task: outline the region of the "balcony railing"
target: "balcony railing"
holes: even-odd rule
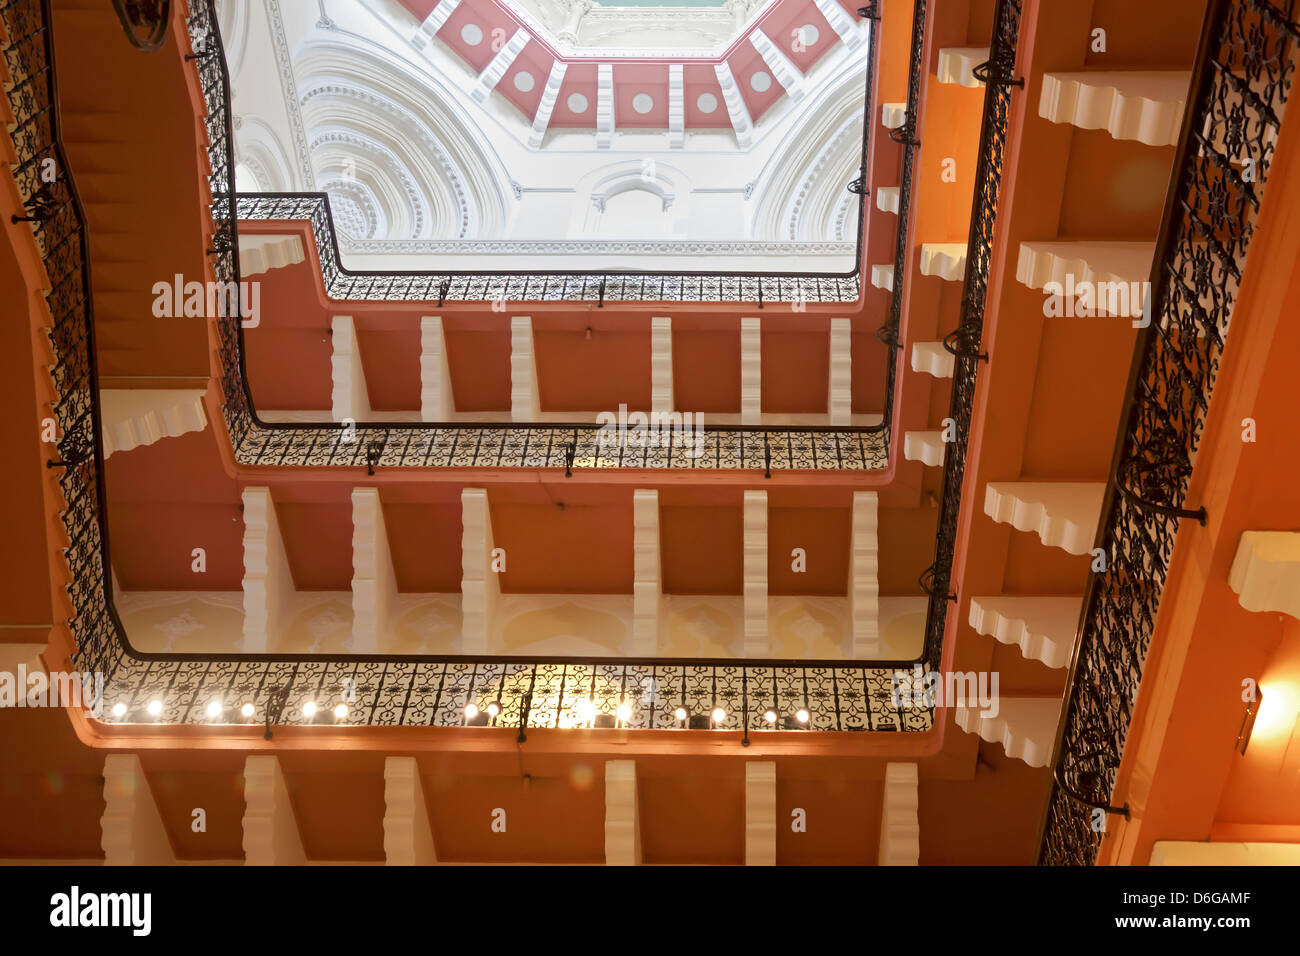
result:
[[[1187,501],[1188,488],[1267,180],[1274,148],[1296,68],[1300,37],[1294,2],[1280,4],[1262,0],[1210,0],[1203,30],[1151,277],[1151,324],[1141,331],[1096,543],[1106,555],[1107,571],[1090,576],[1053,762],[1055,781],[1043,828],[1039,862],[1048,865],[1089,865],[1095,862],[1108,815],[1128,815],[1127,805],[1116,806],[1115,785],[1181,521],[1205,517]]]
[[[190,724],[276,726],[305,724],[502,727],[529,728],[617,727],[639,729],[736,731],[741,741],[763,730],[925,732],[934,719],[908,661],[643,660],[386,655],[275,655],[149,654],[132,649],[113,605],[105,494],[86,217],[61,143],[49,0],[0,0],[7,39],[2,51],[12,83],[8,93],[14,120],[12,138],[19,160],[11,169],[48,276],[54,410],[61,432],[50,468],[58,470],[66,532],[74,664],[80,673],[103,677],[100,720],[121,724]],[[234,279],[232,196],[214,191],[216,209],[225,209],[210,254],[220,280]],[[192,0],[189,14],[205,35],[216,36],[212,0]],[[196,60],[208,81],[221,77],[219,47],[200,47]],[[227,126],[209,116],[209,137],[228,146]],[[52,183],[41,175],[47,167],[59,171]]]
[[[888,468],[896,356],[890,354],[886,406],[881,424],[869,426],[705,426],[699,448],[675,440],[658,445],[602,442],[600,428],[592,423],[515,423],[503,425],[456,422],[366,422],[346,427],[341,423],[268,423],[259,418],[247,383],[243,328],[234,316],[216,320],[222,362],[223,412],[237,462],[252,466],[309,465],[320,467],[472,467],[581,468],[625,468],[735,470],[837,470],[874,471]],[[857,300],[867,197],[859,203],[857,270],[850,276],[799,275],[618,273],[354,273],[342,267],[331,212],[323,194],[263,194],[235,198],[229,79],[217,23],[203,2],[191,2],[188,25],[207,109],[212,210],[216,231],[211,252],[218,281],[239,283],[238,218],[305,219],[312,224],[328,295],[339,300],[493,301],[671,301],[800,302]],[[875,29],[870,32],[866,72],[866,111],[871,113],[877,42]],[[869,162],[872,124],[867,116],[862,141],[862,168]]]

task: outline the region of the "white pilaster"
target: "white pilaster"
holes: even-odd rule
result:
[[[872,659],[879,656],[880,648],[879,613],[879,586],[878,493],[859,491],[852,495],[852,528],[849,597],[852,632],[852,657],[859,659]]]
[[[634,563],[633,656],[650,657],[657,655],[662,588],[659,534],[659,515],[658,494],[656,490],[636,489],[633,495],[634,523]]]
[[[852,352],[851,321],[847,318],[831,318],[829,339],[828,410],[829,424],[833,426],[847,426],[851,423],[852,405]]]
[[[166,830],[138,756],[134,754],[114,754],[106,755],[103,772],[105,809],[101,819],[101,846],[105,853],[104,866],[153,865],[174,865],[176,861]]]
[[[669,148],[679,149],[684,148],[685,136],[684,81],[684,69],[681,63],[669,65]]]
[[[760,424],[762,412],[761,369],[761,323],[758,317],[742,317],[741,322],[741,424]]]
[[[244,576],[241,583],[244,608],[242,653],[265,653],[274,650],[294,595],[294,585],[270,491],[265,487],[246,487],[242,493],[244,530],[243,537]]]
[[[511,351],[510,358],[511,380],[511,417],[513,421],[536,421],[540,415],[540,406],[531,316],[514,316],[511,320]]]
[[[390,613],[397,601],[397,586],[381,503],[377,488],[354,488],[351,496],[353,520],[353,575],[352,582],[353,630],[349,650],[353,653],[375,653],[388,630]]]
[[[802,82],[802,74],[798,69],[771,40],[761,28],[757,28],[749,34],[749,41],[762,58],[773,76],[792,100],[797,102],[804,96],[805,92]]]
[[[1024,658],[1037,660],[1052,668],[1063,668],[1069,664],[1082,605],[1082,597],[1026,596],[998,595],[971,597],[968,622],[978,633],[991,636],[1001,643],[1020,647]]]
[[[567,63],[556,59],[552,65],[532,125],[528,141],[529,147],[538,148],[542,145],[567,69]]]
[[[745,765],[745,865],[774,866],[776,862],[776,763],[771,761],[749,761]]]
[[[1086,554],[1092,549],[1106,486],[1100,482],[988,482],[983,511],[997,522],[1010,524],[1018,530],[1037,533],[1044,545],[1061,548],[1072,554]]]
[[[432,865],[438,862],[423,786],[416,759],[408,756],[388,756],[385,761],[385,813],[383,823],[386,866]]]
[[[732,124],[738,146],[743,149],[748,149],[752,140],[753,123],[737,83],[727,62],[722,62],[714,65],[715,71]]]
[[[245,813],[242,820],[245,865],[302,865],[306,863],[305,853],[281,768],[277,757],[269,755],[249,755],[246,759],[244,773]]]
[[[611,148],[615,122],[612,64],[600,64],[598,67],[597,82],[596,144],[598,148]]]
[[[918,765],[914,763],[889,763],[886,767],[883,793],[881,827],[878,851],[878,864],[884,866],[914,866],[919,864],[919,799],[918,794],[919,782]]]
[[[494,546],[487,493],[485,489],[465,488],[462,492],[462,629],[461,654],[486,654],[491,624],[492,612],[500,593],[497,573],[492,570],[492,553]]]
[[[444,25],[459,5],[460,0],[440,0],[430,12],[411,39],[412,44],[418,49],[424,48]]]
[[[455,408],[444,329],[441,316],[422,316],[421,321],[421,356],[420,363],[421,385],[421,419],[425,422],[448,422]]]
[[[637,792],[636,765],[634,760],[607,760],[605,764],[605,861],[607,865],[638,865],[642,863],[639,812]]]
[[[477,82],[471,89],[471,97],[481,103],[486,101],[531,38],[527,31],[519,28],[496,54],[479,77]]]
[[[744,492],[743,517],[743,569],[744,651],[746,657],[768,657],[771,653],[768,624],[768,520],[766,491],[748,489]]]
[[[674,410],[672,336],[670,317],[659,316],[651,318],[651,412],[670,413]]]
[[[353,316],[333,316],[331,320],[332,340],[331,370],[332,376],[332,417],[334,421],[352,420],[356,422],[367,420],[371,414],[368,391]]]
[[[853,48],[861,43],[865,35],[862,29],[836,0],[814,0],[815,6],[842,40],[848,47]]]
[[[1281,531],[1247,531],[1242,533],[1229,576],[1230,588],[1239,595],[1239,604],[1248,611],[1282,613],[1300,619],[1300,533]]]

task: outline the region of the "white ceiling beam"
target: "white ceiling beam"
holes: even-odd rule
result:
[[[596,121],[596,144],[598,148],[611,148],[615,122],[612,64],[598,64],[597,108]]]
[[[732,124],[737,144],[741,149],[747,149],[751,144],[752,138],[753,122],[728,62],[724,61],[715,65],[715,71]]]
[[[918,765],[914,763],[889,763],[886,767],[882,805],[880,838],[878,848],[878,865],[919,865],[919,799],[918,795],[919,781]]]
[[[176,859],[170,841],[138,756],[134,754],[108,754],[105,759],[103,771],[104,787],[104,812],[101,818],[101,846],[104,851],[104,866],[137,865],[175,865]]]
[[[684,83],[684,69],[682,64],[669,64],[669,148],[679,149],[684,148],[685,138]]]
[[[659,523],[659,502],[657,490],[636,489],[633,496],[634,518],[634,561],[633,656],[645,657],[654,656],[658,653],[659,622],[662,594]]]
[[[852,657],[859,659],[875,659],[880,653],[879,613],[879,589],[878,494],[874,492],[855,491],[852,498],[851,561],[849,589],[852,636]]]
[[[420,366],[421,388],[421,420],[425,422],[448,422],[455,407],[444,327],[440,316],[422,316],[421,321],[421,353]]]
[[[398,591],[386,526],[377,488],[354,488],[351,495],[353,528],[353,576],[351,582],[353,621],[350,651],[354,653],[377,653],[381,639],[388,631],[391,613],[397,603]]]
[[[496,54],[479,76],[477,83],[471,89],[471,97],[481,103],[486,101],[531,38],[527,31],[519,28]]]
[[[331,412],[333,421],[346,421],[360,422],[371,418],[371,409],[363,365],[353,316],[333,316],[331,320]]]
[[[567,71],[567,64],[559,60],[553,62],[529,135],[528,143],[531,148],[539,148],[542,144]]]
[[[419,49],[423,48],[441,29],[460,4],[460,0],[441,0],[430,12],[411,39],[412,45]]]
[[[772,654],[768,623],[768,513],[766,492],[761,490],[746,490],[743,497],[743,574],[744,657],[768,657]]]
[[[284,621],[291,612],[294,595],[294,586],[273,501],[268,487],[246,487],[242,492],[244,530],[242,539],[244,570],[241,586],[243,597],[243,653],[267,653],[274,649],[282,630]]]
[[[511,421],[536,421],[540,416],[540,404],[532,322],[530,316],[513,316],[511,320],[511,345],[510,360],[511,382]]]
[[[639,806],[637,795],[636,765],[634,760],[606,760],[605,767],[605,860],[607,865],[639,865],[643,862],[640,831]]]
[[[759,317],[741,317],[741,422],[746,425],[760,424],[762,413],[761,390],[761,323]]]
[[[299,830],[278,758],[272,755],[249,755],[246,759],[244,774],[245,813],[242,819],[245,865],[303,865],[307,861]]]
[[[799,101],[805,94],[801,73],[798,69],[773,42],[762,29],[755,29],[749,36],[749,41],[758,52],[776,80],[790,97],[792,101]]]
[[[865,37],[865,33],[862,27],[852,19],[842,6],[835,0],[814,0],[815,6],[847,46],[852,48],[860,44]]]
[[[852,352],[851,321],[847,318],[832,318],[829,337],[828,414],[829,424],[833,426],[847,426],[851,424],[852,406]]]
[[[416,759],[408,756],[388,756],[385,761],[384,773],[385,785],[385,812],[383,823],[385,857],[387,866],[417,866],[437,864],[437,855],[424,790]]]
[[[745,765],[745,865],[773,866],[776,862],[776,763],[771,761],[749,761]]]
[[[675,407],[673,387],[673,366],[671,317],[659,316],[651,318],[651,412],[671,413]]]
[[[466,488],[462,490],[462,632],[460,653],[465,654],[486,654],[493,613],[500,592],[499,582],[492,568],[494,543],[488,499],[486,489]]]

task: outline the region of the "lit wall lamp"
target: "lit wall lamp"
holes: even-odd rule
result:
[[[1263,701],[1263,692],[1258,681],[1253,681],[1254,687],[1253,698],[1245,701],[1245,711],[1234,748],[1238,752],[1244,757]]]

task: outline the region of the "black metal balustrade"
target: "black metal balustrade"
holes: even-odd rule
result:
[[[80,673],[103,676],[102,721],[124,724],[207,724],[273,726],[306,724],[518,727],[521,738],[528,728],[604,727],[738,731],[746,743],[750,733],[768,730],[923,732],[932,727],[932,710],[924,704],[909,661],[822,662],[818,661],[567,659],[400,655],[155,654],[131,649],[112,601],[99,401],[94,355],[94,327],[85,215],[61,143],[48,0],[0,0],[0,11],[7,33],[3,54],[13,83],[8,93],[14,118],[13,141],[19,162],[10,168],[29,212],[25,215],[48,274],[55,415],[63,431],[48,467],[59,470],[67,534],[74,664]],[[218,280],[237,280],[232,192],[213,191],[218,224],[212,252]],[[195,57],[207,89],[223,77],[219,46],[198,46]],[[216,37],[212,0],[194,0],[189,13],[201,36]],[[209,136],[225,145],[226,165],[214,164],[214,178],[229,172],[229,124],[209,113]]]
[[[1295,73],[1300,29],[1293,0],[1210,0],[1151,276],[1150,325],[1141,331],[1096,543],[1106,555],[1107,571],[1090,576],[1053,762],[1055,781],[1042,832],[1040,864],[1089,865],[1095,862],[1108,815],[1129,812],[1116,804],[1115,784],[1181,521],[1203,518],[1203,510],[1188,507],[1188,488],[1286,103]]]
[[[225,422],[237,461],[250,466],[309,465],[323,467],[504,467],[565,468],[682,468],[732,470],[882,470],[888,466],[896,358],[890,354],[886,406],[881,424],[870,426],[767,427],[763,426],[704,426],[699,448],[674,436],[666,444],[602,442],[599,426],[591,423],[514,423],[507,425],[460,423],[364,422],[346,428],[340,423],[268,423],[259,418],[247,383],[243,330],[236,317],[218,317]],[[235,198],[229,79],[216,19],[203,2],[190,2],[188,25],[207,109],[212,210],[217,236],[211,251],[218,281],[239,283],[238,219],[305,219],[311,223],[329,296],[337,300],[508,301],[729,301],[758,303],[857,300],[867,197],[859,201],[857,266],[851,276],[801,275],[615,273],[353,273],[342,267],[330,209],[324,194],[258,194]],[[877,37],[871,30],[866,69],[866,112],[871,113]],[[872,125],[869,114],[864,121],[862,157],[868,163]]]
[[[951,579],[976,383],[980,363],[988,360],[981,347],[995,226],[997,221],[1012,91],[1023,88],[1023,80],[1014,77],[1022,7],[1021,0],[997,0],[989,59],[975,70],[986,89],[968,237],[960,316],[957,329],[944,338],[945,347],[955,356],[949,415],[954,423],[952,440],[945,444],[943,483],[934,561],[922,577],[922,586],[929,596],[924,657],[938,668],[949,607],[956,595]]]

